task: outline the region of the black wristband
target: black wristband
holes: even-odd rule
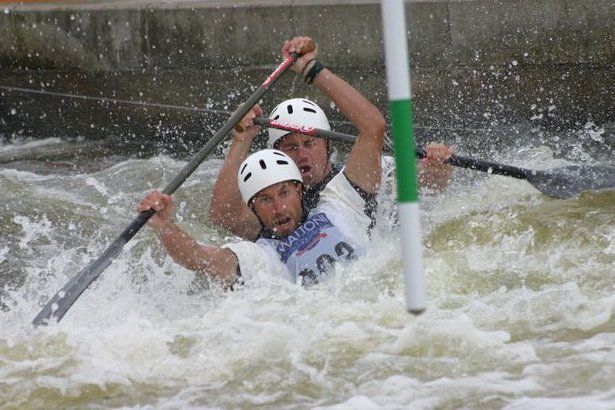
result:
[[[317,76],[325,67],[320,61],[316,60],[315,62],[310,69],[304,79],[307,84],[311,84],[313,81]]]
[[[305,65],[302,71],[301,70],[301,74],[305,79],[305,73],[306,69],[309,65],[311,62],[316,61],[317,61],[316,58],[312,58],[314,59],[309,60]]]

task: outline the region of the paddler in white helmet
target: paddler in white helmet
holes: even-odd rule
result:
[[[352,259],[362,254],[367,245],[369,231],[372,221],[369,214],[380,186],[381,174],[381,157],[385,132],[385,121],[379,110],[347,83],[323,67],[316,59],[317,49],[302,56],[292,69],[302,74],[307,83],[315,82],[319,88],[327,94],[360,131],[341,171],[332,176],[320,192],[316,207],[309,211],[303,207],[302,196],[310,177],[317,173],[327,174],[326,141],[320,140],[311,142],[324,151],[325,165],[315,160],[308,168],[302,161],[303,173],[297,166],[291,157],[278,150],[264,150],[248,156],[252,140],[258,131],[252,120],[257,115],[262,115],[262,110],[256,105],[241,121],[246,130],[241,133],[234,132],[232,145],[216,182],[215,191],[226,190],[231,194],[219,205],[230,220],[238,215],[249,216],[250,226],[242,231],[242,237],[251,239],[222,247],[201,245],[173,222],[173,198],[156,191],[149,193],[138,206],[139,213],[153,208],[157,211],[148,222],[156,231],[167,251],[177,263],[195,271],[206,273],[227,286],[232,286],[239,278],[248,279],[259,273],[282,275],[295,282],[309,284],[317,281],[338,261]],[[283,57],[302,48],[310,39],[306,37],[298,37],[285,43],[282,49]]]
[[[212,222],[229,230],[234,234],[245,239],[255,240],[261,235],[263,226],[251,209],[242,203],[234,178],[239,165],[250,152],[252,142],[261,129],[253,123],[254,117],[263,116],[263,109],[257,105],[242,119],[243,132],[233,131],[233,140],[214,187],[209,215]],[[384,135],[386,125],[383,117],[377,108],[348,83],[333,73],[317,60],[318,46],[314,50],[300,57],[290,69],[329,98],[359,132],[359,137],[369,135]],[[269,147],[278,149],[291,157],[299,168],[304,182],[303,205],[307,210],[317,206],[320,193],[331,179],[340,172],[343,166],[331,163],[328,140],[316,137],[269,128]],[[330,124],[324,111],[314,102],[304,98],[293,98],[278,104],[271,112],[270,119],[301,126],[330,130]],[[431,187],[441,187],[447,183],[452,168],[442,163],[453,153],[451,149],[441,144],[430,144],[427,148],[427,159],[421,160],[420,182]],[[307,37],[296,37],[282,45],[281,55],[285,58],[312,40]],[[366,166],[371,169],[375,158],[380,158],[381,147],[374,151],[365,153]],[[368,206],[370,215],[374,214],[376,201],[372,194]],[[367,192],[375,193],[370,186]]]
[[[334,264],[355,259],[364,253],[369,239],[368,233],[371,220],[364,211],[366,206],[365,194],[370,195],[358,184],[377,189],[380,169],[367,169],[360,162],[361,155],[351,153],[344,169],[332,178],[321,193],[318,205],[308,213],[302,205],[303,186],[301,173],[292,159],[279,150],[267,149],[252,154],[242,162],[236,175],[238,188],[244,205],[251,209],[264,228],[257,241],[242,241],[225,245],[221,247],[202,245],[180,228],[173,220],[174,207],[173,198],[158,191],[149,192],[136,209],[141,212],[153,209],[157,211],[147,223],[155,230],[168,253],[176,262],[199,273],[208,275],[226,287],[263,275],[278,275],[298,284],[309,285],[317,283],[327,276]],[[370,138],[369,146],[382,144],[382,136],[375,135]],[[366,173],[372,177],[359,177],[360,183],[354,180],[358,172]],[[360,138],[355,145],[365,143]],[[363,150],[359,149],[353,152],[359,153]],[[374,162],[378,168],[380,162]]]

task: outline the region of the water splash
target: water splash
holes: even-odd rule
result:
[[[422,204],[429,300],[427,312],[416,319],[405,312],[399,240],[393,214],[383,213],[366,256],[354,264],[337,268],[331,280],[308,291],[277,278],[254,281],[233,292],[226,292],[173,263],[161,249],[154,234],[144,228],[125,248],[122,254],[80,298],[61,323],[35,330],[29,323],[44,302],[87,262],[96,257],[131,219],[134,206],[147,190],[160,187],[182,167],[183,161],[157,155],[147,160],[124,160],[96,172],[41,175],[7,168],[0,170],[0,185],[6,202],[0,209],[3,242],[0,246],[0,275],[12,284],[0,291],[2,334],[0,338],[0,393],[10,406],[87,407],[94,405],[106,407],[315,407],[328,408],[475,407],[520,408],[587,402],[599,407],[612,406],[613,360],[615,229],[614,193],[588,193],[563,201],[548,199],[523,181],[459,171],[451,188],[439,195],[424,195]],[[207,222],[208,201],[221,160],[207,160],[177,193],[178,221],[202,242],[221,244],[233,239]],[[529,148],[506,154],[514,162],[547,168],[565,163],[546,148]]]

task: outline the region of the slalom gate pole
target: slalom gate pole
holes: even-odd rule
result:
[[[422,243],[415,155],[415,146],[413,134],[413,123],[408,52],[407,47],[404,4],[403,0],[381,0],[381,5],[389,102],[396,165],[398,197],[398,206],[401,236],[401,243],[406,302],[406,309],[411,313],[417,315],[423,312],[426,306],[426,295],[422,256]]]

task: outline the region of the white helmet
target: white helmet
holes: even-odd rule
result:
[[[295,98],[284,101],[274,108],[270,115],[269,119],[281,122],[285,122],[293,125],[304,126],[322,129],[329,131],[331,130],[328,120],[324,112],[318,105],[311,101],[303,98]],[[269,135],[268,146],[273,148],[280,138],[290,133],[288,131],[271,128],[269,128],[268,133]]]
[[[280,182],[289,180],[303,182],[299,169],[291,158],[283,152],[273,149],[265,149],[254,153],[245,159],[239,167],[238,178],[238,186],[244,203],[248,204],[254,195],[263,189]]]

